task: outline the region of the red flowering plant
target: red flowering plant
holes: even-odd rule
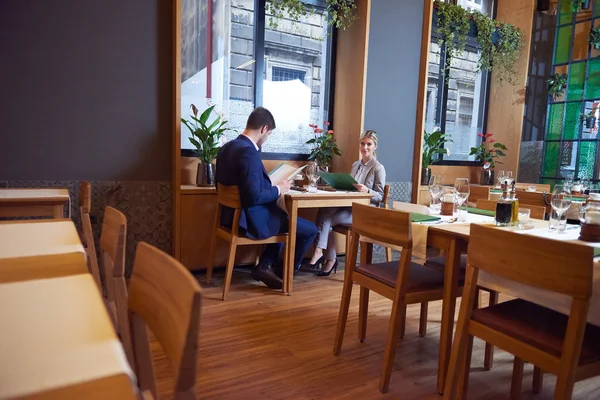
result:
[[[329,167],[332,159],[334,155],[341,156],[341,153],[333,136],[335,132],[329,128],[329,122],[325,121],[324,124],[325,128],[321,128],[316,124],[309,124],[309,127],[313,129],[315,137],[305,143],[314,145],[308,160],[313,160],[321,167]]]
[[[475,155],[477,161],[479,161],[484,169],[493,169],[495,165],[495,162],[502,163],[499,161],[494,161],[499,157],[506,156],[507,147],[500,143],[498,143],[492,138],[493,134],[489,133],[484,134],[480,133],[477,135],[482,138],[481,144],[477,147],[471,147],[470,154],[468,155]]]

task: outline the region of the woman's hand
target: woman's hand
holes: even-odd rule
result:
[[[365,192],[365,193],[369,191],[368,187],[364,185],[360,184],[356,183],[358,184],[354,184],[354,187],[360,192]]]

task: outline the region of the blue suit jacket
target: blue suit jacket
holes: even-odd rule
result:
[[[250,139],[240,134],[237,138],[225,144],[221,149],[217,157],[215,182],[225,185],[235,185],[239,187],[242,210],[239,226],[251,237],[260,239],[270,237],[280,232],[282,218],[288,217],[277,205],[278,190],[271,182],[263,164],[259,153]],[[221,224],[230,227],[233,221],[233,210],[224,206],[221,216]]]

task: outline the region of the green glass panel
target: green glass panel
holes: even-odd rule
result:
[[[573,19],[573,14],[570,0],[559,0],[560,6],[559,21],[559,25],[562,25],[567,23],[571,23]]]
[[[559,142],[550,142],[546,144],[544,162],[542,175],[547,176],[556,176],[558,171],[557,170],[557,165],[559,150]]]
[[[581,117],[581,103],[577,102],[578,103],[567,103],[566,108],[565,122],[564,123],[563,139],[569,140],[573,140],[579,138],[579,132]]]
[[[542,184],[547,184],[551,185],[550,188],[550,192],[552,192],[554,188],[555,183],[556,185],[556,180],[554,179],[547,178],[543,178],[541,181]]]
[[[600,98],[600,59],[596,59],[589,62],[588,75],[586,89],[586,99],[593,99]]]
[[[569,80],[568,87],[567,100],[581,100],[583,95],[584,86],[586,69],[586,62],[580,62],[578,63],[571,64],[568,78]]]
[[[595,3],[594,8],[594,16],[600,16],[600,0],[594,0],[593,2]]]
[[[556,41],[556,47],[554,64],[568,63],[570,59],[570,54],[572,30],[572,24],[567,26],[561,27],[558,29],[558,33]]]
[[[578,169],[578,177],[581,179],[586,178],[590,179],[593,177],[594,171],[596,151],[597,142],[580,142],[579,146]]]
[[[563,123],[564,103],[558,103],[549,105],[550,110],[549,115],[548,129],[547,140],[560,139],[562,131]]]

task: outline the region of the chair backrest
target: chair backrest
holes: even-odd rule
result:
[[[389,208],[389,201],[390,189],[390,185],[388,184],[387,183],[384,187],[384,189],[381,204],[383,208]]]
[[[141,392],[150,391],[156,399],[156,387],[152,363],[152,356],[146,326],[150,329],[162,347],[175,373],[175,399],[195,399],[196,368],[201,304],[201,288],[189,271],[180,263],[168,254],[144,242],[140,242],[137,247],[133,270],[129,286],[128,309],[135,360],[135,368]]]
[[[352,229],[353,235],[356,234],[373,240],[383,245],[388,245],[392,247],[402,247],[403,251],[412,249],[411,217],[409,213],[391,209],[385,209],[354,203],[352,206]]]
[[[104,271],[105,277],[124,277],[125,267],[125,248],[126,242],[127,220],[126,216],[118,210],[106,205],[105,209],[100,241],[101,260]]]
[[[411,212],[423,214],[428,215],[430,214],[430,210],[428,206],[423,205],[404,202],[394,201],[392,205],[392,209],[401,211],[409,213]]]
[[[234,215],[232,223],[231,233],[234,237],[238,235],[239,225],[239,220],[241,216],[241,203],[239,189],[237,186],[230,186],[218,184],[217,189],[218,199],[217,210],[215,218],[215,226],[220,227],[220,220],[223,206],[234,210]]]
[[[530,217],[536,219],[541,219],[541,220],[545,219],[546,210],[545,207],[525,204],[519,202],[519,208],[525,208],[530,209]],[[476,207],[485,210],[496,211],[497,200],[490,200],[478,199]]]
[[[567,295],[580,299],[589,299],[592,293],[593,259],[593,248],[579,243],[555,240],[528,235],[525,240],[523,234],[503,230],[493,227],[476,224],[472,224],[470,230],[470,236],[468,248],[467,268],[473,267],[513,281]]]
[[[490,195],[490,186],[474,185],[470,185],[470,193],[468,198],[468,202],[470,203],[474,203],[475,204],[480,199],[488,200]]]
[[[102,285],[100,276],[93,232],[91,224],[90,214],[91,206],[91,191],[92,187],[90,182],[85,181],[81,183],[79,198],[79,207],[83,234],[82,237],[85,247],[88,264],[88,269],[95,281],[101,293],[102,291]]]
[[[520,191],[521,190],[525,190],[529,188],[529,186],[535,186],[536,188],[536,192],[542,192],[551,193],[551,186],[552,185],[548,184],[530,183],[516,182],[515,185],[516,189]]]

